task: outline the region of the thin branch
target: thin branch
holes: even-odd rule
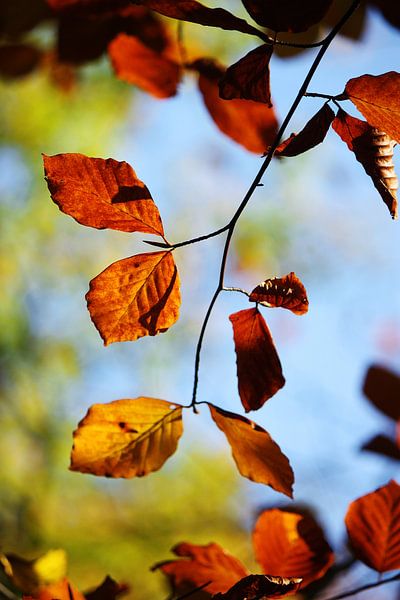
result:
[[[6,598],[12,600],[19,600],[19,596],[16,594],[15,594],[10,590],[2,583],[0,581],[0,599],[2,595]]]
[[[319,93],[311,92],[307,92],[303,95],[306,97],[323,98],[331,100],[336,100],[343,99],[341,96],[343,95],[332,95]]]
[[[178,600],[182,600],[190,596],[199,591],[200,591],[206,587],[211,583],[211,580],[207,582],[182,595],[175,599]]]
[[[370,589],[389,583],[396,581],[400,581],[400,572],[392,577],[385,579],[381,579],[372,583],[366,584],[358,588],[342,593],[338,595],[327,598],[324,600],[340,600]]]
[[[238,292],[250,297],[250,293],[245,290],[241,288],[235,287],[228,287],[224,286],[222,289],[222,291],[234,292]]]
[[[224,232],[228,230],[229,226],[229,222],[228,224],[219,229],[207,234],[187,240],[173,244],[167,244],[159,242],[154,242],[150,240],[143,240],[144,243],[158,247],[169,249],[174,249],[192,244],[206,240],[219,235]]]

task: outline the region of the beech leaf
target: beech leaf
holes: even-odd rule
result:
[[[171,251],[162,251],[137,255],[114,262],[92,280],[86,296],[89,313],[105,344],[122,341],[132,341],[147,335],[153,336],[166,331],[175,323],[178,318],[181,300],[179,275]]]
[[[38,590],[51,584],[57,583],[64,579],[67,568],[67,560],[65,551],[60,548],[55,550],[51,550],[38,558],[33,560],[28,560],[13,554],[0,554],[0,565],[6,575],[17,589],[25,594],[34,595]]]
[[[298,315],[302,315],[308,312],[308,300],[306,290],[303,284],[293,271],[281,278],[273,278],[267,279],[254,288],[250,295],[249,300],[260,304],[267,307],[280,307],[285,308]]]
[[[345,521],[352,549],[357,558],[380,573],[400,568],[400,486],[392,479],[388,484],[352,502],[349,506]]]
[[[82,419],[74,433],[74,441],[71,457],[71,470],[100,476],[132,478],[144,476],[161,468],[165,462],[176,450],[179,439],[183,433],[182,418],[182,406],[159,399],[141,397],[134,399],[125,399],[91,406],[83,420]]]
[[[292,157],[303,153],[323,142],[328,131],[335,116],[334,111],[330,108],[328,104],[324,104],[322,108],[315,114],[298,134],[293,134],[287,139],[282,142],[275,151],[276,156]]]
[[[299,588],[301,582],[301,578],[285,578],[277,576],[261,575],[252,574],[244,578],[237,583],[225,593],[220,593],[213,596],[213,600],[254,600],[272,598],[282,598],[288,595],[294,594]]]
[[[267,104],[267,106],[272,107],[270,87],[270,79],[269,64],[273,49],[272,45],[264,44],[251,51],[237,62],[229,67],[224,75],[219,82],[219,87],[220,97],[224,99],[229,100],[236,98],[250,100]]]
[[[368,370],[363,385],[363,392],[368,399],[377,409],[390,418],[396,421],[400,421],[400,377],[391,371],[379,365],[371,365]]]
[[[291,32],[300,32],[305,30],[322,19],[328,10],[332,0],[307,0],[307,2],[299,2],[299,0],[281,0],[278,2],[275,0],[242,0],[246,9],[253,19],[260,25],[278,32],[290,31]]]
[[[281,451],[279,447],[266,430],[243,416],[224,410],[209,403],[209,408],[212,418],[218,427],[225,435],[231,447],[234,460],[241,475],[253,481],[268,485],[277,491],[291,497],[294,480],[294,475],[288,459]],[[268,572],[280,572],[271,570]]]
[[[237,359],[237,371],[239,395],[246,412],[258,409],[280,389],[284,386],[285,382],[280,361],[268,326],[257,308],[250,308],[230,315],[230,319],[233,329],[235,348]]]
[[[304,588],[314,581],[322,577],[334,561],[334,556],[321,528],[311,516],[277,509],[262,511],[255,525],[253,532],[253,542],[256,559],[266,573],[278,573],[283,577],[294,577],[303,578],[300,587]]]
[[[127,232],[142,232],[163,236],[164,232],[159,213],[148,189],[142,181],[138,179],[135,172],[129,164],[124,161],[120,162],[113,159],[91,158],[78,153],[69,153],[50,156],[43,155],[45,175],[52,199],[59,207],[61,211],[71,216],[81,224],[99,229],[109,228]]]

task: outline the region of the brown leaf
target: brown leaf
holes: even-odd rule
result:
[[[363,385],[363,392],[370,402],[379,410],[387,416],[396,421],[400,421],[400,377],[391,371],[379,365],[371,365],[368,370]]]
[[[269,598],[282,598],[288,595],[294,594],[299,588],[301,582],[301,578],[283,578],[278,576],[258,575],[253,574],[246,577],[237,583],[225,593],[220,593],[213,596],[213,600],[263,600]]]
[[[280,389],[284,386],[285,382],[280,361],[268,326],[257,308],[251,308],[234,313],[229,316],[233,329],[235,349],[237,360],[237,371],[239,395],[246,412],[258,409]]]
[[[266,430],[244,417],[224,410],[209,403],[210,414],[218,427],[225,435],[232,450],[232,454],[241,475],[253,481],[268,485],[277,491],[291,497],[294,479],[294,475],[288,459],[281,451],[279,447]],[[280,570],[269,570],[276,573]]]
[[[378,76],[366,75],[354,78],[348,81],[345,87],[344,96],[350,99],[367,120],[369,125],[387,133],[396,142],[400,143],[400,73],[392,71]]]
[[[254,288],[250,295],[249,300],[260,304],[267,307],[280,307],[289,309],[295,314],[302,315],[308,312],[308,300],[306,290],[303,284],[293,271],[281,278],[272,278],[264,281]]]
[[[287,139],[282,142],[275,151],[276,156],[292,157],[303,153],[323,142],[333,120],[335,116],[335,114],[328,104],[324,104],[322,108],[316,113],[298,134],[293,134]]]
[[[113,579],[109,576],[106,576],[102,583],[98,587],[91,591],[85,593],[85,600],[114,600],[119,597],[124,595],[129,592],[129,586],[123,583],[118,583]]]
[[[372,0],[372,4],[379,8],[382,14],[387,21],[396,28],[400,29],[400,5],[396,2],[397,3],[392,2],[388,2],[388,0]]]
[[[158,98],[165,98],[173,96],[177,93],[178,84],[180,80],[181,72],[180,66],[175,62],[167,58],[144,45],[138,38],[121,33],[109,45],[108,50],[114,70],[119,79],[138,86],[145,91]]]
[[[196,600],[204,600],[219,592],[225,592],[239,580],[248,575],[248,571],[239,560],[234,557],[216,543],[211,543],[207,545],[195,545],[188,542],[182,542],[171,550],[181,559],[162,562],[153,566],[151,570],[161,570],[163,574],[167,576],[174,596],[187,593],[207,583],[204,589],[189,596]]]
[[[396,460],[400,460],[400,449],[396,442],[390,438],[384,435],[377,435],[363,445],[361,449],[367,451],[387,457]]]
[[[340,108],[333,122],[332,127],[335,131],[347,145],[350,150],[354,152],[356,158],[362,165],[365,171],[371,178],[375,187],[378,191],[389,210],[393,219],[397,218],[397,195],[398,181],[395,173],[392,159],[394,143],[387,134],[372,127],[366,122],[352,117]]]
[[[132,167],[124,161],[120,162],[113,159],[91,158],[81,154],[73,153],[50,156],[43,155],[45,175],[52,199],[59,207],[61,211],[71,216],[81,224],[99,229],[109,228],[127,232],[143,232],[163,236],[164,233],[160,215],[148,189],[142,181],[138,179]]]
[[[37,595],[41,589],[43,590],[54,584],[62,583],[64,586],[67,566],[67,560],[65,551],[61,549],[56,549],[47,552],[41,556],[33,560],[29,560],[14,554],[0,554],[0,566],[5,574],[16,588],[25,594],[32,595]]]
[[[74,433],[74,443],[71,455],[71,470],[100,476],[132,478],[144,476],[161,468],[165,462],[175,451],[183,431],[182,422],[182,407],[163,400],[144,397],[118,400],[105,404],[95,404],[90,408]]]
[[[53,11],[60,12],[66,12],[76,14],[99,14],[103,12],[115,12],[130,4],[130,0],[46,0],[47,4],[51,7]]]
[[[147,335],[153,336],[164,332],[178,320],[180,302],[179,275],[171,252],[163,251],[136,255],[113,263],[90,282],[90,286],[86,299],[91,318],[106,345],[119,341],[132,341]]]
[[[227,101],[219,98],[219,81],[225,72],[224,68],[212,59],[204,59],[194,62],[191,67],[199,72],[199,88],[206,106],[212,118],[220,130],[250,151],[261,154],[272,144],[277,132],[277,121],[274,109],[264,105],[247,100],[237,99]]]
[[[303,579],[300,586],[302,589],[323,576],[334,561],[334,555],[324,536],[323,531],[311,516],[275,509],[271,509],[261,513],[255,525],[253,532],[253,542],[256,558],[265,573],[278,573],[283,577],[298,577]]]
[[[300,2],[297,0],[281,0],[278,2],[275,0],[242,0],[246,9],[254,20],[260,25],[276,31],[285,31],[298,32],[303,31],[321,20],[329,8],[332,0],[307,0],[307,2]]]
[[[237,62],[229,67],[226,71],[225,75],[219,80],[219,89],[220,97],[224,99],[229,100],[236,98],[251,100],[264,103],[271,107],[270,79],[269,64],[273,49],[272,45],[264,44],[251,51]]]
[[[22,77],[29,74],[36,69],[39,64],[42,55],[41,51],[34,46],[29,44],[8,44],[0,46],[0,77],[11,79]]]
[[[400,568],[400,486],[392,479],[388,484],[352,502],[349,506],[345,521],[352,548],[356,557],[363,562],[380,573]]]

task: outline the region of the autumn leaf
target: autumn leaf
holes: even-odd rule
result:
[[[191,68],[199,72],[199,88],[207,109],[215,123],[221,131],[248,150],[260,154],[264,152],[274,141],[277,131],[277,121],[274,109],[262,104],[242,99],[235,99],[227,101],[220,98],[219,93],[219,81],[225,73],[224,67],[212,59],[202,59],[192,63]]]
[[[268,485],[277,491],[291,497],[294,479],[294,475],[288,459],[281,451],[279,447],[266,430],[244,417],[224,410],[211,404],[208,404],[212,418],[218,427],[225,435],[231,447],[234,460],[241,475],[253,481]],[[270,570],[269,573],[279,573],[279,571]]]
[[[132,167],[124,161],[120,162],[113,159],[92,158],[76,153],[49,156],[43,155],[45,175],[52,199],[59,207],[61,211],[71,216],[81,224],[99,229],[109,228],[127,232],[142,232],[163,236],[164,232],[159,213],[148,189],[142,181],[138,179]]]
[[[349,506],[345,521],[352,549],[357,558],[380,573],[400,568],[400,486],[392,479],[388,484],[352,502]]]
[[[40,589],[59,582],[65,578],[67,563],[66,555],[65,551],[61,549],[51,550],[38,558],[33,560],[28,560],[13,554],[0,554],[0,565],[6,575],[17,589],[26,594],[35,595]]]
[[[213,600],[235,600],[252,599],[283,598],[296,592],[299,588],[301,582],[301,578],[285,578],[277,576],[261,575],[255,575],[253,574],[246,577],[237,583],[225,593],[219,593],[213,596]]]
[[[273,49],[272,45],[264,44],[251,51],[237,62],[229,67],[219,82],[219,89],[220,97],[224,99],[229,100],[236,98],[250,100],[263,103],[272,108],[270,86],[270,79],[269,64]]]
[[[375,435],[372,439],[362,445],[362,450],[371,452],[377,454],[399,461],[400,459],[400,448],[396,442],[390,438],[384,435]]]
[[[246,9],[253,19],[260,25],[278,32],[288,31],[293,32],[299,32],[305,30],[322,19],[329,8],[332,0],[307,0],[307,2],[300,2],[297,0],[281,0],[278,2],[275,0],[242,0]]]
[[[299,587],[304,588],[314,581],[322,577],[334,561],[334,555],[324,536],[323,531],[311,516],[272,508],[261,513],[255,525],[253,532],[253,542],[256,558],[265,573],[278,573],[283,577],[298,577],[303,579]]]
[[[190,597],[196,600],[204,600],[219,592],[226,592],[238,581],[249,574],[247,570],[240,561],[231,555],[215,542],[207,545],[195,545],[184,541],[171,550],[180,558],[176,560],[165,561],[154,565],[151,570],[160,570],[168,579],[174,596],[186,594],[207,583],[201,592],[193,593]]]
[[[56,583],[50,584],[45,587],[40,588],[34,596],[23,596],[23,600],[85,600],[84,595],[74,586],[71,583],[66,577],[64,579]]]
[[[115,600],[129,592],[129,586],[123,583],[117,583],[114,579],[109,576],[106,576],[102,583],[97,587],[93,590],[86,592],[84,596],[86,600]]]
[[[55,11],[64,12],[62,11],[73,12],[87,12],[88,10],[93,11],[96,15],[103,11],[116,10],[129,4],[129,0],[46,0],[47,4]]]
[[[372,127],[366,122],[351,116],[340,108],[332,124],[334,130],[354,153],[356,158],[362,165],[367,174],[371,177],[372,181],[388,208],[393,219],[397,218],[397,194],[398,182],[392,160],[394,143],[387,134]]]
[[[257,308],[250,308],[230,315],[230,319],[233,329],[235,348],[237,359],[237,371],[239,395],[246,412],[258,409],[280,389],[284,386],[285,382],[280,361],[268,326]]]
[[[249,300],[260,304],[267,307],[280,307],[288,309],[297,315],[302,315],[308,312],[308,300],[306,291],[304,285],[293,271],[281,278],[271,278],[264,281],[254,288],[249,297]]]
[[[119,341],[132,341],[147,335],[153,336],[166,331],[175,323],[178,318],[181,300],[179,276],[171,251],[140,254],[114,262],[92,280],[86,296],[87,304],[91,318],[106,345]]]
[[[335,114],[328,104],[324,104],[322,108],[315,114],[298,134],[293,134],[287,139],[282,142],[275,151],[276,156],[292,157],[303,153],[323,142],[334,118]]]
[[[396,421],[400,421],[400,377],[391,371],[379,365],[371,365],[368,370],[363,385],[363,392],[368,399],[377,409],[390,418]]]
[[[182,420],[182,406],[154,398],[140,397],[139,398],[118,400],[105,404],[95,404],[90,408],[74,433],[74,442],[71,457],[71,470],[100,476],[132,478],[144,476],[161,468],[165,462],[176,450],[179,439],[183,433]]]
[[[111,42],[108,48],[108,52],[115,72],[118,78],[131,84],[136,85],[145,91],[158,98],[167,98],[176,95],[181,73],[181,68],[177,63],[156,52],[142,43],[138,38],[121,33]]]
[[[0,46],[0,77],[7,79],[12,79],[22,77],[29,74],[36,69],[39,64],[42,57],[42,52],[37,48],[30,44],[14,43],[16,44],[8,44]]]
[[[349,99],[357,108],[362,114],[371,126],[387,134],[398,143],[400,143],[400,73],[392,71],[378,76],[369,75],[365,75],[351,79],[347,82],[343,96]]]

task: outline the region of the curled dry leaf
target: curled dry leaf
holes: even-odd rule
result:
[[[324,104],[322,108],[316,113],[298,134],[293,134],[287,139],[282,142],[275,151],[275,156],[292,157],[303,153],[323,142],[333,120],[335,116],[335,114],[328,104]]]
[[[347,530],[352,548],[356,557],[363,562],[380,573],[400,568],[400,486],[392,479],[388,484],[352,502],[349,507],[345,519]]]
[[[275,0],[242,0],[246,9],[253,19],[260,25],[278,32],[290,31],[291,32],[299,32],[305,30],[322,19],[329,8],[332,0],[307,0],[307,2],[299,2],[299,0],[282,0],[278,2]]]
[[[109,228],[127,232],[142,232],[163,236],[164,232],[159,212],[146,185],[139,179],[130,165],[124,161],[120,162],[113,159],[91,158],[76,152],[51,156],[43,155],[45,175],[52,199],[59,207],[61,211],[71,216],[81,224],[99,229]]]
[[[246,412],[258,409],[280,389],[284,386],[285,382],[280,361],[268,326],[257,308],[251,308],[231,314],[229,318],[232,324],[234,337],[235,350],[237,358],[237,371],[239,395]]]
[[[67,560],[65,551],[61,549],[51,550],[38,558],[33,560],[28,560],[13,554],[0,554],[0,565],[5,574],[16,588],[25,594],[34,595],[41,589],[64,580],[67,568]]]
[[[266,430],[244,417],[224,410],[211,404],[208,404],[212,418],[218,427],[225,435],[231,447],[234,460],[241,475],[253,481],[268,485],[277,491],[291,497],[294,480],[294,475],[288,459],[282,452],[279,447]],[[286,574],[272,569],[268,573],[277,573]]]
[[[283,577],[295,577],[302,578],[301,589],[323,576],[334,561],[334,555],[324,536],[322,529],[311,516],[275,509],[271,509],[261,513],[255,525],[253,532],[253,542],[256,559],[266,573],[278,573]]]
[[[281,307],[289,310],[298,315],[302,315],[308,312],[308,300],[306,290],[303,284],[293,271],[281,278],[272,278],[264,281],[254,288],[250,295],[249,300],[260,304],[267,307]]]
[[[351,116],[340,108],[332,124],[334,130],[354,153],[356,158],[362,165],[365,171],[371,178],[375,187],[378,191],[389,210],[393,219],[397,218],[397,196],[398,180],[394,170],[393,159],[393,149],[395,142],[384,132],[372,127],[366,122]]]
[[[238,581],[249,574],[247,570],[240,561],[231,555],[215,542],[207,545],[195,545],[187,542],[183,542],[174,547],[172,551],[180,558],[176,560],[164,561],[153,566],[152,570],[160,570],[168,579],[174,596],[179,596],[190,592],[203,585],[207,584],[200,592],[191,594],[191,598],[204,600],[219,592],[226,592]]]
[[[261,575],[257,575],[253,574],[246,577],[237,583],[225,593],[220,593],[213,596],[213,600],[258,600],[270,598],[282,598],[288,595],[292,595],[298,590],[301,583],[301,578],[285,578],[277,576]]]
[[[400,461],[400,448],[396,442],[390,438],[384,435],[377,435],[363,445],[361,449],[367,451]]]
[[[272,144],[277,132],[277,121],[274,109],[262,104],[242,99],[235,99],[228,101],[221,99],[219,95],[219,81],[225,73],[225,68],[212,59],[201,59],[192,64],[191,68],[199,72],[199,88],[206,106],[212,118],[220,130],[235,141],[243,146],[249,151],[261,154]]]
[[[363,392],[370,402],[380,411],[390,418],[396,421],[400,421],[400,377],[391,371],[379,365],[371,365],[368,370],[363,385]]]
[[[251,51],[237,62],[229,67],[219,82],[219,87],[220,97],[224,99],[229,100],[236,98],[250,100],[267,104],[267,106],[272,107],[271,99],[269,62],[273,51],[273,46],[265,44]]]
[[[115,600],[120,597],[128,593],[130,589],[128,585],[123,583],[119,583],[109,576],[106,576],[102,583],[96,588],[90,591],[85,593],[85,600]]]
[[[181,300],[179,276],[171,251],[140,254],[117,261],[108,267],[90,282],[90,287],[86,297],[89,313],[105,344],[122,341],[132,341],[147,335],[153,336],[168,330],[178,319]]]
[[[164,463],[176,450],[178,442],[183,432],[182,419],[182,407],[159,399],[140,397],[139,398],[118,400],[105,404],[94,404],[75,430],[70,469],[99,476],[132,478],[144,476],[161,468]]]

